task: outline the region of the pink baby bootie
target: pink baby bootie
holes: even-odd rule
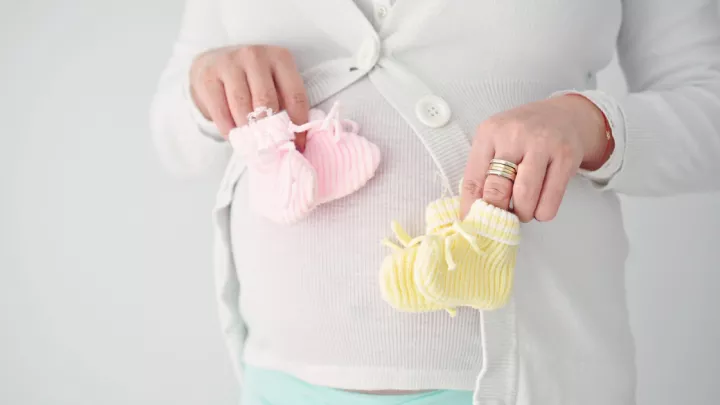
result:
[[[374,174],[380,163],[380,152],[378,147],[365,138],[358,135],[359,126],[356,122],[349,120],[341,120],[339,116],[339,104],[335,103],[327,115],[320,110],[314,109],[310,111],[310,122],[302,126],[289,125],[295,133],[307,131],[307,141],[304,155],[316,171],[318,188],[317,199],[318,204],[325,203],[348,195],[363,187]]]
[[[273,115],[270,109],[262,108],[249,115],[249,123],[242,127],[233,129],[229,134],[230,143],[245,161],[247,165],[249,204],[255,212],[277,223],[288,224],[296,222],[305,217],[313,210],[317,202],[317,181],[316,170],[310,163],[296,148],[294,142],[295,135],[290,129],[290,121],[286,112]],[[258,119],[264,112],[265,118]]]

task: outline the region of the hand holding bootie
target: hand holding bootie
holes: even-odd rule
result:
[[[245,161],[247,166],[249,202],[251,209],[274,222],[286,224],[294,223],[307,216],[317,206],[317,175],[315,169],[296,148],[294,142],[295,135],[290,129],[290,120],[286,112],[273,115],[272,110],[266,109],[254,113],[247,125],[234,129],[230,132],[229,139],[233,147]],[[267,117],[257,120],[253,119],[260,112],[265,112]]]
[[[520,240],[520,221],[514,214],[491,205],[481,200],[475,202],[464,220],[459,220],[459,197],[435,201],[428,207],[439,206],[447,217],[456,217],[452,223],[447,223],[433,233],[424,238],[418,248],[414,271],[416,288],[429,300],[441,304],[451,306],[467,306],[482,310],[491,310],[503,307],[509,299],[511,293],[518,245]],[[428,216],[435,215],[438,209],[428,210]]]

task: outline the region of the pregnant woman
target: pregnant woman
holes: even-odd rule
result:
[[[635,383],[634,348],[629,328],[624,286],[625,261],[628,250],[617,193],[652,196],[717,189],[720,170],[720,24],[715,0],[518,0],[496,1],[404,0],[188,0],[180,34],[152,105],[153,134],[162,159],[174,172],[193,176],[216,164],[228,164],[215,207],[217,286],[223,328],[242,390],[242,405],[368,404],[597,405],[634,404]],[[378,241],[393,235],[389,225],[395,219],[412,235],[424,234],[426,204],[448,194],[457,194],[461,217],[478,201],[522,222],[511,297],[503,306],[484,311],[465,306],[454,310],[401,311],[385,302],[377,276],[389,251]],[[251,138],[247,118],[258,108],[268,109],[300,127],[286,149],[309,161],[314,109],[328,114],[338,102],[344,130],[353,131],[378,149],[381,159],[372,178],[351,194],[320,205],[290,225],[258,214],[251,162],[231,153]],[[618,98],[596,90],[595,74],[609,64],[617,50],[630,93]],[[265,182],[270,192],[281,183]]]

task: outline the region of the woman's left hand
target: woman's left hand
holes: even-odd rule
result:
[[[521,221],[528,222],[534,218],[540,221],[549,221],[555,217],[570,179],[581,168],[592,170],[599,168],[609,156],[613,146],[606,136],[606,127],[604,115],[590,100],[578,95],[563,95],[524,105],[493,116],[479,125],[472,147],[465,172],[461,193],[461,210],[464,217],[474,201],[481,198],[490,204],[508,210],[512,198],[514,211]],[[486,175],[492,159],[502,159],[518,165],[515,183],[501,176]]]

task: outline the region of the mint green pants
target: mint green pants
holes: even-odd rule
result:
[[[400,395],[375,395],[356,393],[325,387],[311,385],[285,373],[246,366],[244,370],[244,378],[240,405],[406,405],[472,405],[472,391],[458,391],[440,390],[416,394]]]

